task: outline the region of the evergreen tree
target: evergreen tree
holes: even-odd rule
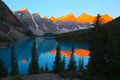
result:
[[[84,69],[84,58],[82,57],[83,58],[79,58],[79,62],[78,67],[79,65],[78,69],[81,73]]]
[[[93,76],[91,77],[96,77],[96,79],[94,80],[120,80],[120,75],[119,77],[120,72],[120,68],[119,70],[120,64],[120,46],[119,48],[120,41],[120,37],[119,33],[115,32],[115,34],[110,34],[108,30],[110,29],[114,29],[116,28],[111,28],[111,25],[108,26],[104,25],[101,27],[102,19],[101,20],[100,15],[98,15],[96,19],[96,21],[94,25],[95,26],[91,31],[91,32],[90,49],[91,53],[90,55],[88,67],[88,71],[89,75]]]
[[[45,71],[46,73],[49,72],[48,65],[46,63]]]
[[[60,47],[60,43],[58,43],[56,50],[56,54],[54,63],[53,64],[53,71],[54,73],[58,73],[61,72],[61,56],[60,51],[61,51]]]
[[[116,40],[109,40],[108,45],[108,49],[106,54],[107,56],[106,55],[106,60],[107,64],[106,69],[107,75],[106,73],[107,79],[108,80],[120,80],[120,75],[119,77],[120,71],[119,67],[120,69],[120,47],[119,46],[120,42],[120,38],[119,40],[120,36],[119,34],[119,37],[115,37],[118,39],[112,38]]]
[[[61,72],[64,72],[65,70],[65,56],[63,56],[63,60],[61,62]]]
[[[72,44],[72,51],[70,60],[68,66],[68,71],[75,71],[77,67],[76,66],[76,62],[74,58],[74,46]]]
[[[2,59],[1,59],[1,54],[0,54],[0,77],[6,77],[8,75],[8,72],[5,67],[5,69],[4,62],[2,61]],[[1,52],[0,52],[1,53]]]
[[[35,38],[33,38],[32,47],[31,54],[32,52],[31,63],[29,65],[29,69],[28,70],[29,74],[38,74],[39,72],[38,58],[37,50],[36,47],[36,43]]]
[[[11,51],[11,68],[10,75],[13,76],[17,75],[18,73],[18,63],[17,59],[14,54],[14,46],[12,46]]]
[[[96,19],[96,23],[95,21],[94,27],[91,32],[90,48],[91,54],[90,55],[88,67],[89,74],[95,77],[98,77],[99,79],[103,79],[103,78],[105,74],[105,54],[106,40],[103,36],[105,35],[103,34],[104,32],[102,27],[101,26],[102,20],[99,14],[98,15]]]
[[[41,73],[44,73],[45,72],[44,67],[41,67],[40,70]]]

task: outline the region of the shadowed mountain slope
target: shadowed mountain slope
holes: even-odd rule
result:
[[[19,23],[19,21],[14,15],[8,7],[4,2],[0,0],[0,45],[7,44],[3,42],[9,42],[19,39],[26,38],[28,37],[23,34],[24,32],[23,26],[22,28],[20,21]]]

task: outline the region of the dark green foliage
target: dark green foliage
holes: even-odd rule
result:
[[[70,60],[68,66],[68,71],[76,71],[77,66],[76,68],[76,62],[74,56],[74,46],[72,44],[72,51]]]
[[[65,72],[65,56],[63,56],[63,60],[61,62],[61,72]]]
[[[56,35],[56,39],[59,41],[64,41],[69,42],[67,41],[71,42],[74,42],[85,43],[85,44],[89,42],[90,38],[89,34],[90,34],[91,29],[86,29],[84,30],[79,30],[71,32],[59,34]],[[80,37],[81,37],[81,38],[80,39]]]
[[[54,73],[58,73],[61,72],[61,56],[60,51],[61,51],[60,47],[60,43],[58,43],[56,50],[57,52],[56,53],[55,60],[53,64],[53,71]]]
[[[14,54],[14,46],[12,46],[11,51],[11,68],[10,75],[13,76],[17,75],[18,73],[18,63],[17,59]]]
[[[48,65],[46,63],[45,71],[46,73],[49,72]]]
[[[101,27],[101,21],[100,16],[99,14],[95,23],[95,28],[92,29],[91,32],[90,49],[91,52],[88,66],[88,72],[90,76],[94,78],[93,80],[120,80],[120,75],[119,77],[120,72],[120,68],[119,70],[120,64],[120,46],[119,48],[120,40],[120,36],[118,32],[117,32],[117,28],[116,30],[114,29],[118,27],[114,26],[115,28],[114,27],[111,31],[115,30],[116,31],[116,32],[111,33],[109,30],[110,30],[111,27],[112,29],[111,25],[108,24],[104,25],[103,26],[105,27]],[[107,26],[109,25],[109,27]],[[113,35],[114,34],[116,35]]]
[[[105,47],[106,47],[106,42],[103,38],[103,32],[101,31],[103,31],[101,27],[101,19],[99,13],[96,20],[96,21],[94,25],[95,27],[92,29],[91,34],[90,48],[91,54],[90,56],[88,68],[89,74],[96,77],[97,76],[98,77],[102,77],[100,78],[104,77],[104,73],[105,63],[105,53],[103,52]]]
[[[8,73],[4,65],[4,63],[1,58],[1,53],[0,56],[0,77],[5,77],[9,74]]]
[[[120,80],[120,75],[119,77],[120,71],[119,67],[120,69],[120,46],[119,48],[120,40],[120,35],[116,40],[114,37],[115,41],[110,41],[108,44],[108,49],[106,55],[106,76],[108,80]]]
[[[33,38],[32,47],[31,54],[32,52],[31,63],[29,65],[28,73],[31,74],[38,74],[39,72],[38,58],[37,50],[36,47],[36,43],[35,38]]]
[[[100,28],[103,21],[103,18],[102,20],[100,14],[98,14],[96,19],[93,25],[94,25],[95,28]]]
[[[84,70],[84,65],[83,67],[84,63],[84,58],[82,57],[83,58],[79,58],[78,70],[81,72]]]
[[[44,67],[41,67],[40,70],[41,73],[44,73],[45,72]]]
[[[106,26],[107,27],[107,31],[109,31],[110,30],[108,37],[106,52],[106,77],[110,80],[120,80],[120,75],[119,77],[120,71],[119,67],[120,69],[120,25],[119,27],[120,21],[120,17],[119,17],[117,18],[111,22],[105,25],[104,28]]]

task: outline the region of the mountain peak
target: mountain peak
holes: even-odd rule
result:
[[[50,18],[53,22],[57,22],[62,20],[63,21],[71,21],[69,20],[75,21],[81,23],[90,23],[95,21],[96,17],[97,16],[93,16],[86,13],[81,14],[80,16],[76,18],[73,13],[68,13],[70,14],[67,14],[63,16],[56,18],[53,16],[50,17]],[[114,19],[107,14],[102,14],[104,15],[100,15],[102,16],[100,17],[104,19],[103,23],[106,23]]]
[[[59,20],[60,19],[53,17],[55,16],[51,16],[50,19],[54,22],[58,22]]]
[[[73,13],[72,12],[68,14],[65,16],[70,16],[75,17]]]
[[[81,23],[85,23],[92,22],[95,20],[95,17],[90,15],[86,13],[81,14],[79,17],[78,17],[76,21]]]
[[[67,14],[63,16],[58,18],[60,20],[75,20],[76,18],[73,13],[68,13],[70,14]]]
[[[97,16],[94,16],[84,13],[78,17],[76,21],[82,23],[90,22],[94,22]],[[106,23],[114,19],[107,14],[103,14],[102,16],[101,14],[101,19],[103,19],[103,22],[101,23]]]
[[[25,8],[21,8],[23,9],[20,9],[20,12],[25,13],[29,11]]]
[[[48,19],[48,16],[44,16],[44,19]]]
[[[86,13],[83,13],[79,16],[92,16]]]
[[[101,15],[102,20],[103,18],[103,23],[106,23],[112,20],[113,20],[113,18],[107,14],[102,14],[104,15]]]
[[[34,16],[40,16],[39,13],[35,12],[37,13],[33,13]]]

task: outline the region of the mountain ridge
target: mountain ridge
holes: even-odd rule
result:
[[[92,30],[93,29],[86,29],[82,30],[79,30],[71,32],[65,33],[60,34],[56,35],[56,39],[59,41],[72,41],[70,42],[75,41],[81,43],[89,44],[90,38],[91,40],[90,34]],[[108,42],[112,41],[116,42],[116,40],[119,44],[120,40],[119,42],[120,34],[120,28],[119,23],[120,25],[120,16],[111,21],[107,23],[102,25],[101,29],[104,30],[105,30],[107,36]]]
[[[76,17],[75,17],[73,13],[68,13],[70,14],[67,14],[63,16],[56,18],[53,16],[49,18],[54,22],[62,21],[66,21],[70,20],[75,21],[81,23],[91,23],[95,21],[96,17],[97,16],[93,16],[86,13],[82,13],[80,16]],[[103,18],[105,22],[103,23],[106,23],[112,20],[113,20],[113,18],[107,14],[102,14],[101,16],[102,20]]]
[[[86,13],[83,13],[77,17],[72,13],[69,13],[62,16],[58,17],[51,16],[49,19],[47,16],[45,16],[43,18],[52,20],[55,24],[57,22],[60,21],[71,21],[69,20],[75,21],[81,23],[91,23],[95,21],[96,16],[91,15]],[[103,14],[102,13],[101,18],[105,20],[104,21],[103,23],[106,23],[114,19],[115,18],[113,18],[108,14]],[[25,12],[29,10],[27,8],[23,8],[18,11],[23,12]],[[32,14],[36,14],[36,16],[40,14],[38,13],[34,13]]]
[[[92,28],[93,27],[92,23],[93,24],[96,18],[96,16],[92,16],[86,13],[84,13],[77,17],[72,13],[62,16],[58,18],[56,18],[53,16],[52,15],[49,19],[47,16],[41,17],[39,13],[36,13],[30,14],[29,10],[25,9],[27,8],[23,8],[18,11],[15,11],[13,12],[14,14],[20,21],[25,28],[25,29],[29,29],[29,33],[33,33],[33,35],[42,36],[49,33],[53,33],[57,34],[64,33],[77,30]],[[104,21],[104,23],[108,22],[114,19],[107,14],[105,14],[100,17],[105,18]],[[23,15],[23,19],[22,17]]]
[[[14,11],[13,14],[18,18],[16,19],[20,19],[19,20],[24,27],[24,28],[28,34],[30,34],[34,36],[42,36],[46,34],[47,33],[51,33],[55,31],[56,31],[56,26],[51,20],[46,17],[42,18],[40,17],[39,13],[35,13],[31,14],[30,13],[26,8],[23,8],[18,11]]]

